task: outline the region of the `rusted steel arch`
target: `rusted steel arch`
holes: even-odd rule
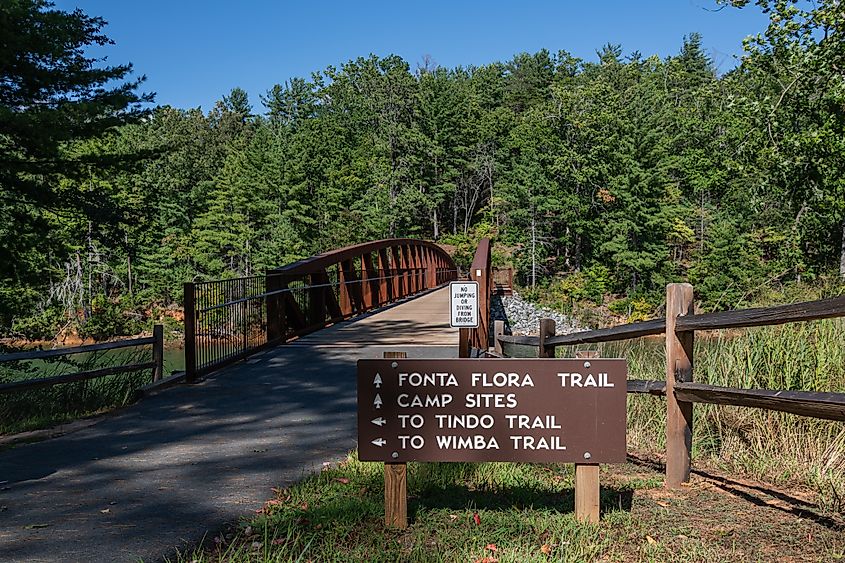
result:
[[[406,238],[393,238],[361,243],[330,251],[294,262],[279,268],[270,271],[271,274],[309,274],[341,262],[363,256],[364,254],[377,252],[384,249],[401,248],[428,249],[425,251],[430,253],[429,258],[437,257],[444,268],[455,270],[456,266],[452,258],[445,250],[435,243],[425,240]]]
[[[361,243],[307,258],[267,272],[261,276],[185,284],[185,329],[186,371],[189,380],[247,356],[261,349],[322,328],[339,321],[440,286],[457,278],[457,269],[450,255],[438,245],[424,240],[401,238]]]
[[[267,291],[292,290],[278,295],[275,303],[268,303],[268,337],[271,341],[291,332],[295,335],[313,331],[330,324],[438,286],[457,278],[455,263],[446,251],[432,242],[416,239],[399,238],[374,241],[353,245],[304,259],[267,273]],[[306,293],[296,291],[296,287],[309,288]],[[272,318],[284,324],[276,326],[271,323]]]
[[[489,343],[489,328],[491,293],[493,289],[492,268],[492,246],[489,238],[484,238],[479,241],[469,273],[469,279],[477,281],[479,285],[479,326],[471,331],[469,343],[472,348],[487,351]]]

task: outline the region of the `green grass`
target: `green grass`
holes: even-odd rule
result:
[[[384,529],[382,464],[358,462],[353,453],[349,459],[276,494],[256,516],[209,536],[202,546],[177,558],[181,561],[426,561],[508,562],[557,561],[845,561],[845,535],[841,524],[845,507],[845,425],[759,409],[695,405],[694,466],[730,479],[749,476],[781,486],[781,493],[753,484],[738,494],[729,492],[742,484],[722,488],[694,473],[691,485],[675,492],[663,489],[659,464],[602,466],[602,521],[594,526],[577,522],[573,515],[573,474],[571,466],[532,464],[409,464],[409,528],[404,531]],[[845,392],[845,321],[840,319],[697,336],[695,348],[695,381],[729,386]],[[628,449],[657,462],[664,448],[665,400],[649,396],[628,396]],[[642,339],[599,346],[602,357],[627,357],[632,379],[664,379],[663,339]],[[807,506],[776,508],[783,491],[802,499],[809,493],[819,515],[832,519],[826,525],[806,516]]]
[[[602,466],[602,518],[598,526],[579,522],[573,516],[573,467],[564,465],[477,463],[408,464],[409,526],[407,530],[386,529],[383,523],[383,465],[358,461],[353,454],[346,460],[287,489],[279,489],[257,515],[208,536],[201,547],[177,556],[179,562],[249,561],[278,562],[312,561],[433,562],[662,561],[766,561],[795,554],[808,561],[837,561],[845,552],[845,539],[842,534],[804,519],[753,506],[747,501],[696,485],[685,491],[669,492],[662,488],[662,476],[657,471],[635,465]],[[806,537],[815,539],[807,546]]]
[[[83,381],[62,384],[28,391],[0,394],[0,434],[10,434],[53,426],[127,404],[134,398],[136,389],[150,382],[150,370],[144,370]],[[99,352],[60,357],[48,360],[19,361],[0,364],[0,383],[48,377],[118,365],[149,362],[149,350],[139,350],[103,353]]]
[[[821,501],[833,510],[844,510],[841,499],[845,497],[845,424],[753,408],[695,404],[693,453],[694,461],[707,462],[732,473],[744,474],[773,483],[806,486],[818,492]],[[845,318],[728,332],[698,333],[694,351],[694,379],[698,382],[731,387],[838,392],[845,392]],[[665,400],[650,396],[629,396],[628,442],[633,448],[658,452],[664,449]],[[651,339],[602,344],[599,349],[602,356],[628,358],[631,379],[664,379],[664,339]]]

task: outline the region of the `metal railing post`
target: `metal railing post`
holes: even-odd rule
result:
[[[196,323],[195,300],[195,284],[192,282],[186,282],[183,286],[183,303],[184,343],[186,382],[192,383],[196,380],[197,372],[197,362]]]

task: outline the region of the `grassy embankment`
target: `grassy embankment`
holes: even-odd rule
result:
[[[132,400],[137,389],[150,382],[150,369],[139,372],[120,374],[84,381],[80,381],[27,391],[0,394],[0,434],[10,434],[48,427],[95,414],[124,405]],[[147,349],[98,352],[40,360],[0,363],[0,383],[48,377],[113,366],[149,362],[151,352]]]
[[[759,409],[696,404],[693,455],[695,459],[706,459],[731,474],[742,474],[777,484],[805,486],[818,491],[820,501],[842,511],[845,494],[845,424]],[[834,319],[747,330],[742,333],[722,331],[697,339],[694,354],[696,381],[728,387],[835,392],[845,392],[845,319]],[[644,451],[661,452],[664,446],[665,401],[647,396],[631,396],[629,400],[629,419],[628,442],[634,448]],[[632,378],[663,379],[665,357],[661,341],[609,343],[600,347],[602,355],[628,357]]]
[[[573,518],[573,469],[565,465],[493,464],[409,464],[410,527],[406,532],[386,531],[381,524],[383,491],[381,464],[359,462],[354,458],[277,494],[257,517],[208,538],[203,549],[183,556],[185,561],[465,561],[493,563],[511,561],[741,561],[758,560],[833,561],[845,559],[845,529],[842,524],[845,493],[845,425],[762,410],[696,405],[695,466],[746,483],[749,476],[778,485],[785,492],[767,491],[769,484],[727,485],[694,474],[691,486],[674,493],[663,489],[661,468],[641,463],[602,467],[602,521],[598,526],[580,525]],[[721,332],[696,341],[696,380],[729,386],[845,392],[845,321],[840,319],[748,330],[745,334]],[[661,397],[633,396],[629,398],[628,449],[643,458],[659,462],[662,453],[665,402]],[[632,378],[657,379],[663,378],[663,340],[645,339],[601,346],[602,356],[627,356]]]

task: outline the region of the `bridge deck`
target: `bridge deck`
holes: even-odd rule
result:
[[[114,561],[157,560],[177,547],[188,547],[225,523],[251,512],[272,496],[271,487],[292,483],[327,461],[337,461],[355,446],[355,362],[360,358],[379,358],[384,350],[406,350],[410,357],[454,357],[457,349],[457,331],[448,328],[448,290],[439,290],[363,318],[339,324],[221,370],[195,386],[181,386],[150,397],[87,428],[62,437],[0,451],[0,561]]]
[[[354,322],[342,323],[310,335],[300,341],[307,345],[332,345],[345,346],[374,345],[457,346],[458,338],[458,329],[449,328],[449,288],[442,288],[405,302],[382,309],[378,313],[360,317]]]

